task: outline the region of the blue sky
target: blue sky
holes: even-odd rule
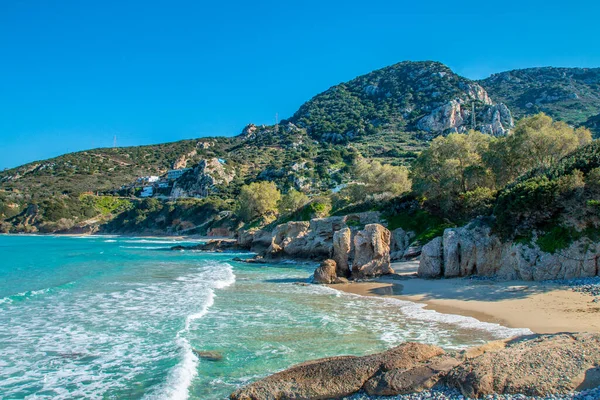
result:
[[[213,1],[162,1],[0,0],[0,169],[77,150],[112,145],[114,135],[119,145],[149,144],[212,135],[237,135],[247,123],[273,123],[277,112],[281,118],[289,117],[305,100],[335,84],[402,60],[438,60],[468,78],[481,78],[503,70],[535,66],[600,67],[599,1],[444,1],[273,1],[269,2]]]

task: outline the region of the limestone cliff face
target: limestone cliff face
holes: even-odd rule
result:
[[[205,197],[218,185],[229,184],[235,176],[235,171],[227,171],[222,163],[216,158],[203,160],[190,172],[184,175],[175,182],[170,195],[171,198],[188,197]]]
[[[419,120],[417,124],[418,129],[431,133],[454,133],[458,132],[462,133],[473,127],[472,106],[461,99],[454,99],[435,109],[429,114]],[[475,129],[480,130],[481,132],[499,136],[505,135],[508,131],[514,127],[514,121],[509,109],[503,104],[492,105],[491,102],[477,107],[480,109],[475,111]],[[485,98],[489,101],[486,94]]]
[[[445,230],[443,236],[435,239],[424,246],[419,267],[419,276],[427,278],[477,276],[496,277],[503,280],[546,280],[579,278],[599,275],[600,244],[593,243],[586,239],[581,239],[571,244],[568,248],[560,250],[553,254],[543,252],[536,243],[528,244],[502,241],[498,236],[494,235],[489,227],[475,222],[464,227]]]

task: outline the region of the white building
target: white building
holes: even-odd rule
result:
[[[169,180],[175,180],[182,176],[184,173],[192,169],[190,168],[183,168],[185,169],[180,169],[170,170],[167,172],[167,176]]]

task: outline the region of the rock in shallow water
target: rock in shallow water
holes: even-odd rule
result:
[[[198,358],[210,361],[219,361],[223,359],[223,355],[220,352],[216,351],[201,351],[196,349],[192,349],[193,352]]]

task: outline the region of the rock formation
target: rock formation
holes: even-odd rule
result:
[[[390,265],[390,231],[381,225],[377,224],[370,224],[365,226],[365,229],[356,233],[354,237],[354,258],[352,266],[352,275],[356,278],[362,278],[394,273]]]
[[[447,353],[437,346],[414,343],[406,343],[382,353],[360,357],[351,356],[333,357],[304,363],[257,381],[238,390],[229,397],[233,400],[285,399],[319,399],[340,398],[364,390],[367,394],[391,396],[414,393],[440,385],[457,388],[466,397],[478,397],[496,394],[520,394],[539,396],[570,393],[574,391],[591,389],[600,386],[600,334],[575,334],[563,333],[554,335],[532,335],[488,344],[461,352]]]
[[[286,257],[300,259],[314,259],[321,260],[334,257],[334,234],[338,231],[348,228],[347,221],[351,220],[361,224],[367,224],[379,221],[381,215],[377,212],[366,212],[339,217],[318,218],[307,221],[295,221],[278,225],[271,233],[263,230],[245,231],[239,233],[238,240],[240,246],[258,253],[266,258],[275,258]]]
[[[398,369],[410,369],[420,362],[441,354],[443,350],[436,346],[414,343],[406,343],[383,353],[361,357],[349,356],[335,357],[318,360],[301,364],[251,384],[237,391],[229,397],[233,400],[283,399],[320,399],[339,398],[350,395],[360,390],[368,380],[379,371]]]
[[[341,277],[350,277],[350,269],[349,260],[352,240],[351,237],[351,230],[347,227],[335,232],[333,236],[333,259],[335,260],[337,267],[337,275]]]
[[[336,261],[329,259],[323,261],[319,267],[315,270],[314,275],[313,282],[319,284],[331,284],[336,283],[337,279],[336,266]]]
[[[227,170],[223,164],[216,158],[212,158],[207,160],[201,160],[198,164],[192,171],[185,174],[175,182],[171,191],[170,197],[174,198],[185,197],[205,197],[213,190],[216,185],[226,185],[230,183],[236,175],[233,170]]]
[[[600,385],[600,336],[596,334],[566,334],[532,336],[514,339],[506,343],[506,347],[494,352],[487,352],[475,358],[466,361],[451,371],[446,380],[448,385],[458,388],[466,396],[475,398],[496,393],[507,394],[525,394],[531,396],[546,396],[552,394],[563,394],[593,388]]]
[[[529,244],[503,241],[491,231],[490,227],[477,220],[464,227],[446,229],[442,238],[436,238],[423,247],[418,274],[423,278],[458,277],[474,275],[492,277],[504,280],[542,280],[569,279],[583,277],[591,277],[599,274],[600,245],[591,242],[586,238],[575,241],[568,247],[552,254],[542,251],[534,241]]]
[[[407,252],[415,236],[414,232],[408,230],[408,232],[401,228],[397,228],[391,232],[390,255],[390,259],[393,261],[398,261],[404,259],[405,255],[410,256]]]

